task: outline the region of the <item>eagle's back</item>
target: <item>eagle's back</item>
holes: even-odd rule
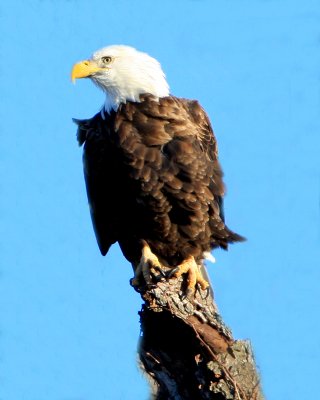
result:
[[[84,153],[84,166],[87,190],[93,223],[101,252],[105,254],[112,243],[118,241],[126,257],[133,263],[140,258],[138,242],[143,238],[161,259],[171,265],[178,263],[191,254],[200,260],[204,252],[219,246],[227,249],[228,243],[243,239],[227,228],[224,222],[223,211],[223,202],[224,188],[221,168],[218,161],[216,141],[208,118],[198,102],[176,98],[171,96],[157,99],[149,95],[142,95],[140,104],[129,102],[120,106],[117,112],[113,112],[104,119],[98,113],[93,119],[79,125],[79,129],[85,142]]]

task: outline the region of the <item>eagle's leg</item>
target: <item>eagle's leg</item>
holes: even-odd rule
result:
[[[134,286],[138,286],[140,282],[141,275],[144,279],[144,280],[147,285],[152,285],[152,275],[156,276],[160,273],[162,276],[166,276],[162,270],[162,266],[158,258],[152,251],[149,246],[147,242],[143,240],[142,243],[142,253],[140,261],[135,270],[134,278],[132,279],[131,284]]]
[[[187,278],[187,284],[186,295],[190,295],[194,293],[197,284],[199,284],[202,290],[207,290],[210,286],[208,282],[204,279],[196,262],[193,256],[189,256],[179,265],[172,271],[172,276],[179,278],[182,274],[187,273],[188,277]]]

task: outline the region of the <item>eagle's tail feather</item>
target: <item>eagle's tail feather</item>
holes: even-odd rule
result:
[[[246,238],[234,232],[230,231],[229,232],[228,240],[230,243],[239,242],[243,242],[247,240]]]
[[[226,227],[225,226],[225,230],[222,233],[224,234],[219,237],[215,236],[214,238],[213,236],[213,241],[210,245],[214,248],[217,247],[221,247],[222,249],[227,250],[228,248],[228,244],[232,244],[238,242],[242,242],[247,240],[246,238],[230,230]]]

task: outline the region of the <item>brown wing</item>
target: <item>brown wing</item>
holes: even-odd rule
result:
[[[223,197],[225,190],[222,178],[223,174],[218,159],[217,143],[207,115],[197,101],[193,101],[181,99],[175,99],[184,112],[180,111],[181,119],[180,123],[184,128],[183,130],[177,129],[176,124],[171,125],[173,140],[168,145],[168,152],[176,161],[180,171],[176,177],[180,179],[182,183],[181,189],[174,194],[178,200],[177,209],[182,210],[186,209],[191,212],[182,214],[189,219],[189,223],[178,218],[177,223],[181,232],[195,238],[201,245],[202,251],[218,246],[227,247],[227,242],[231,241],[230,232],[224,223],[223,202]],[[172,187],[167,190],[172,192]]]
[[[202,107],[195,101],[187,101],[187,106],[194,122],[198,128],[198,132],[196,135],[200,143],[200,147],[206,155],[205,168],[210,177],[209,184],[209,189],[213,196],[211,202],[209,195],[206,199],[208,202],[209,207],[208,211],[209,217],[209,226],[211,233],[211,240],[210,244],[212,248],[219,246],[225,249],[227,249],[229,243],[246,240],[245,238],[233,232],[225,225],[225,221],[223,203],[223,197],[225,193],[225,187],[223,181],[223,173],[218,158],[218,151],[217,142],[208,117]]]
[[[117,161],[112,144],[109,139],[109,129],[112,124],[113,116],[109,116],[107,120],[102,120],[100,113],[88,120],[73,120],[78,126],[77,138],[80,145],[84,144],[83,161],[85,181],[92,222],[96,237],[101,252],[104,256],[108,251],[111,245],[117,241],[119,225],[118,220],[119,210],[120,204],[118,200],[118,192],[116,189],[119,184],[117,177]]]

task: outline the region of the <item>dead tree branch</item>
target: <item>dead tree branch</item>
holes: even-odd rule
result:
[[[142,368],[145,372],[150,383],[152,391],[152,400],[205,400],[209,399],[222,400],[263,400],[261,389],[252,350],[249,342],[245,340],[234,340],[230,331],[223,322],[218,312],[212,295],[198,290],[194,299],[184,297],[183,279],[177,279],[163,280],[152,287],[137,287],[144,302],[140,314],[141,330],[142,334],[139,347],[139,355]]]

